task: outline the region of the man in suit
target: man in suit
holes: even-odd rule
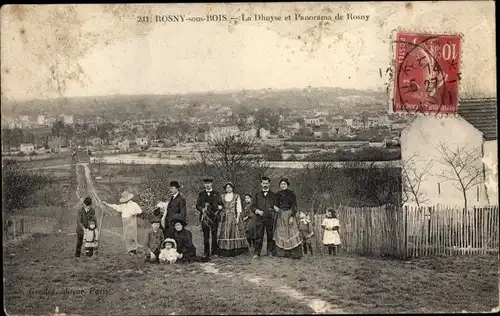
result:
[[[270,179],[264,176],[261,180],[261,191],[256,193],[251,208],[256,215],[255,219],[256,223],[256,242],[254,258],[260,256],[262,250],[264,238],[264,231],[266,234],[267,238],[267,254],[274,254],[274,242],[273,238],[274,230],[274,209],[276,194],[270,190]]]
[[[75,253],[75,257],[81,257],[81,250],[83,243],[84,234],[84,230],[89,228],[89,221],[95,222],[97,228],[97,219],[95,214],[95,210],[91,207],[92,203],[92,199],[90,197],[86,197],[83,202],[84,206],[78,210],[77,217],[77,225],[76,229],[77,237],[77,244]]]
[[[198,210],[203,233],[204,245],[204,255],[207,259],[211,254],[217,257],[218,253],[217,232],[220,218],[219,213],[222,208],[223,202],[220,193],[212,189],[213,180],[210,176],[203,179],[205,189],[199,193],[196,205],[196,209]],[[211,236],[211,243],[210,240],[210,234]]]
[[[180,185],[178,181],[170,181],[170,192],[173,194],[169,202],[162,220],[162,224],[164,229],[165,237],[167,238],[171,238],[173,234],[173,227],[172,220],[175,218],[180,218],[187,223],[186,199],[179,193]]]

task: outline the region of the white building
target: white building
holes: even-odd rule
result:
[[[321,125],[322,121],[321,118],[317,117],[313,118],[308,118],[304,119],[305,126],[306,125],[313,125],[317,126]]]
[[[64,115],[63,119],[63,123],[67,125],[72,125],[74,123],[74,119],[73,115]]]
[[[252,129],[246,131],[242,131],[240,134],[241,137],[246,138],[251,138],[249,139],[257,138],[258,130],[254,128],[250,128]]]
[[[476,100],[465,100],[461,102],[458,108],[458,114],[479,130],[482,132],[484,141],[482,150],[483,154],[483,161],[485,169],[486,180],[485,182],[489,204],[494,205],[498,205],[498,161],[497,138],[497,103],[496,99],[478,99]]]
[[[147,146],[149,144],[149,140],[148,137],[136,137],[135,141],[137,145],[142,146]]]
[[[260,139],[265,140],[269,138],[271,133],[270,132],[270,131],[264,128],[260,128],[259,131],[259,133]]]
[[[28,143],[23,143],[22,145],[21,143],[19,150],[25,154],[28,154],[34,152],[35,150],[34,144]]]
[[[43,125],[41,126],[45,125],[45,115],[39,115],[37,118],[37,124],[39,125]]]
[[[237,136],[240,134],[240,130],[237,126],[233,125],[234,126],[211,127],[208,137],[211,139],[218,138],[223,138],[233,136]]]
[[[452,164],[458,164],[462,161],[469,160],[459,177],[467,182],[472,178],[476,179],[466,192],[467,203],[468,207],[477,206],[484,206],[492,203],[483,175],[484,166],[483,162],[485,145],[484,136],[482,132],[462,117],[450,117],[420,116],[413,120],[401,133],[401,152],[403,167],[411,171],[410,175],[416,171],[417,176],[411,176],[409,180],[414,182],[419,173],[424,174],[420,182],[419,201],[420,206],[440,204],[445,205],[465,206],[464,192],[459,188],[459,178],[455,173]],[[410,199],[407,204],[416,206],[416,201],[410,193]],[[489,153],[489,157],[496,156],[496,153]],[[477,117],[480,112],[475,112]],[[491,117],[485,119],[491,121]]]

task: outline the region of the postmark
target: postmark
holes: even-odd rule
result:
[[[393,112],[399,112],[433,114],[447,114],[456,113],[458,105],[461,58],[461,44],[462,40],[460,35],[442,35],[404,32],[397,32],[395,43],[395,73],[393,107]]]

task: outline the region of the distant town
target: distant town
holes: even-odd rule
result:
[[[256,109],[234,111],[231,107],[218,104],[198,104],[194,110],[186,103],[169,109],[175,113],[165,117],[138,118],[131,115],[125,117],[118,115],[97,116],[66,114],[53,115],[41,114],[36,116],[20,115],[2,118],[2,155],[34,155],[44,153],[55,153],[73,148],[87,148],[94,151],[106,151],[113,150],[120,153],[136,152],[196,143],[202,144],[216,137],[242,137],[254,140],[263,146],[278,147],[282,149],[276,160],[301,159],[311,154],[325,152],[318,148],[328,148],[329,153],[340,151],[355,153],[371,147],[398,150],[400,132],[408,123],[406,117],[390,114],[382,107],[380,111],[340,112],[331,107],[294,109],[267,107]],[[295,146],[305,148],[309,146],[314,149],[307,151],[286,149]]]

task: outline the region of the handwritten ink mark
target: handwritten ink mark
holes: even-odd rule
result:
[[[456,63],[454,59],[452,59],[450,63],[450,61],[448,61],[449,67],[450,72],[452,69],[455,70],[456,70],[457,63]]]
[[[406,74],[405,75],[409,76],[409,73],[407,73],[411,70],[410,69],[414,70],[417,68],[413,66],[413,62],[411,65],[405,64],[404,70],[402,71]]]

